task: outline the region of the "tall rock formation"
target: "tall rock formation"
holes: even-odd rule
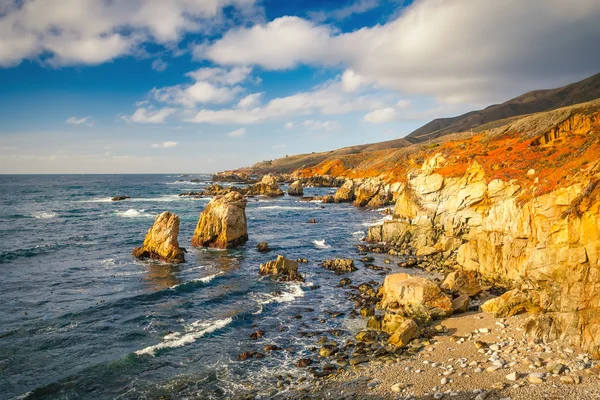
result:
[[[234,248],[248,241],[247,222],[245,212],[247,201],[240,193],[235,192],[231,192],[223,196],[216,196],[210,201],[205,210],[201,213],[200,218],[192,238],[192,246],[198,246],[221,248]]]
[[[157,216],[153,225],[148,231],[142,246],[134,249],[132,255],[139,258],[144,258],[159,259],[166,262],[183,263],[185,250],[179,247],[178,237],[180,222],[179,218],[176,214],[169,212],[164,212]]]

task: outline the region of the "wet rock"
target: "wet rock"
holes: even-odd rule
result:
[[[361,262],[366,263],[370,263],[374,261],[375,259],[374,257],[366,256],[360,259]]]
[[[313,362],[314,361],[308,358],[303,358],[299,360],[298,359],[297,365],[298,367],[303,368],[310,366]]]
[[[255,352],[247,351],[238,356],[238,358],[242,361],[249,360],[247,359],[253,358]]]
[[[287,259],[279,254],[277,259],[260,265],[259,274],[264,275],[271,275],[277,277],[278,280],[283,281],[299,281],[303,283],[304,279],[301,274],[298,273],[298,262],[291,260]]]
[[[353,259],[331,259],[323,262],[322,266],[326,269],[332,270],[338,273],[342,273],[353,272],[357,269],[354,265]]]
[[[197,246],[224,248],[233,248],[245,243],[248,239],[247,223],[245,213],[246,201],[240,193],[232,192],[222,196],[217,196],[212,199],[202,213],[192,238],[192,245]]]
[[[346,202],[352,202],[354,199],[354,194],[355,186],[353,180],[347,180],[336,192],[334,198],[335,202],[339,203]]]
[[[342,278],[339,283],[339,286],[344,287],[349,285],[353,282],[348,278]]]
[[[316,219],[312,218],[312,219],[307,222],[309,223],[315,224],[317,223]]]
[[[129,196],[116,196],[112,198],[111,201],[121,201],[132,198]]]
[[[301,181],[297,180],[289,186],[288,193],[291,196],[302,196],[303,194],[303,187]]]
[[[278,351],[282,350],[282,348],[274,344],[270,344],[272,345],[268,345],[264,346],[264,350],[265,352]]]
[[[258,195],[270,197],[274,197],[283,196],[284,194],[279,185],[276,178],[272,175],[268,174],[263,177],[261,181],[251,186],[248,191],[248,195]]]
[[[319,355],[322,357],[330,357],[335,354],[338,350],[337,346],[333,345],[325,345],[321,347],[319,351]]]
[[[159,259],[167,262],[180,263],[184,262],[184,257],[185,249],[179,247],[178,237],[180,221],[178,215],[168,212],[163,212],[155,218],[154,224],[148,231],[142,246],[134,249],[132,255],[138,258],[143,258]]]
[[[388,341],[391,345],[397,346],[399,347],[406,346],[410,341],[418,336],[418,326],[414,320],[410,319],[407,319],[402,322],[389,338]]]
[[[367,356],[363,355],[358,355],[358,356],[350,358],[349,360],[349,364],[352,366],[355,366],[363,363],[367,363],[369,360]]]
[[[260,252],[269,252],[271,249],[269,247],[267,242],[260,242],[257,246],[257,250]]]
[[[330,195],[325,195],[327,196],[323,196],[321,200],[323,202],[321,203],[330,204],[335,202],[334,197]]]
[[[361,331],[355,335],[355,339],[360,342],[368,343],[372,343],[376,341],[378,336],[376,332],[372,331]]]
[[[373,316],[375,313],[375,311],[373,307],[364,307],[360,309],[360,314],[363,318],[367,318]]]
[[[260,338],[264,337],[264,336],[266,332],[263,330],[258,330],[249,335],[249,338],[253,340],[256,340]]]

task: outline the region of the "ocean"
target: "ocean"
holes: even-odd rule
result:
[[[297,333],[313,331],[344,330],[343,336],[331,338],[342,342],[366,326],[364,320],[348,315],[353,306],[343,289],[336,287],[341,277],[319,266],[324,259],[339,257],[357,257],[356,246],[366,234],[367,226],[383,218],[377,211],[360,209],[348,204],[319,204],[288,196],[272,199],[258,197],[249,199],[247,210],[249,242],[241,248],[227,251],[191,248],[190,240],[200,214],[210,199],[177,196],[180,192],[200,190],[211,181],[211,175],[0,175],[0,399],[82,398],[91,399],[120,398],[227,398],[252,388],[274,388],[280,374],[290,374],[294,380],[309,373],[296,366],[298,358],[314,356],[315,339]],[[185,264],[174,265],[133,259],[130,251],[141,244],[156,215],[168,210],[181,216],[179,243],[188,250]],[[291,259],[306,258],[309,262],[298,267],[306,283],[280,283],[258,275],[259,264],[276,258],[279,253]],[[380,274],[357,263],[358,271],[347,275],[355,283],[384,279]],[[267,353],[265,358],[240,361],[238,355],[246,351],[260,351],[267,344],[276,344],[285,350]],[[305,188],[305,196],[333,194],[334,188]],[[266,254],[257,252],[256,245],[265,240],[273,250]],[[265,337],[253,341],[248,336],[258,329],[266,331]],[[110,198],[117,195],[131,195],[132,199],[113,203]],[[386,256],[375,254],[379,266]],[[343,313],[334,319],[330,312]],[[314,217],[318,224],[306,223]]]

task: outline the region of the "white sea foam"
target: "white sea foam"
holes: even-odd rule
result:
[[[150,355],[154,356],[156,351],[163,349],[181,347],[193,343],[199,338],[223,328],[232,322],[232,318],[226,318],[226,319],[207,321],[196,321],[184,327],[184,332],[175,332],[164,336],[161,343],[136,351],[135,354],[140,355]]]
[[[325,239],[321,240],[313,240],[313,244],[314,244],[316,248],[323,248],[321,249],[331,248],[331,246],[327,244],[326,243]]]
[[[260,307],[258,311],[252,314],[260,314],[263,310],[262,306],[267,304],[274,303],[285,303],[294,301],[296,298],[304,296],[304,292],[301,284],[295,283],[286,283],[286,290],[282,291],[280,295],[274,295],[267,293],[257,293],[253,292],[248,295],[258,303]]]
[[[298,206],[280,206],[274,205],[276,206],[270,206],[256,207],[256,209],[268,210],[272,209],[287,210],[313,210],[313,208],[302,207]]]
[[[135,209],[129,209],[126,211],[116,211],[115,214],[121,217],[129,218],[148,217],[152,217],[155,215],[148,213],[146,213],[144,209],[137,210]]]
[[[187,180],[183,181],[178,181],[165,183],[168,185],[199,185],[207,183],[205,181],[199,182],[191,182],[190,180]]]
[[[386,221],[394,219],[393,218],[393,217],[389,215],[387,215],[382,218],[374,222],[366,222],[361,224],[364,226],[368,226],[368,227],[372,226],[376,226],[381,225]]]
[[[50,211],[48,212],[37,212],[31,215],[35,218],[38,219],[51,219],[57,217],[58,214],[56,212]]]
[[[173,289],[179,287],[179,286],[187,284],[191,282],[198,282],[207,283],[211,282],[214,278],[223,274],[223,272],[220,272],[204,277],[190,280],[173,286],[170,288]]]
[[[352,235],[359,236],[364,235],[365,232],[363,231],[356,231],[352,233]]]

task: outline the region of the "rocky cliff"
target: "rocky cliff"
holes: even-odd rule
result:
[[[392,220],[369,229],[369,240],[386,241],[415,248],[418,254],[441,254],[456,257],[459,268],[478,272],[489,280],[514,289],[482,307],[500,317],[526,311],[533,314],[527,328],[531,334],[548,339],[561,338],[600,357],[600,156],[600,114],[597,110],[598,103],[569,109],[562,119],[548,127],[533,123],[541,120],[549,122],[558,115],[552,114],[534,116],[466,140],[442,146],[417,168],[407,172],[406,183],[396,201]],[[465,157],[464,150],[485,143],[487,150]]]

